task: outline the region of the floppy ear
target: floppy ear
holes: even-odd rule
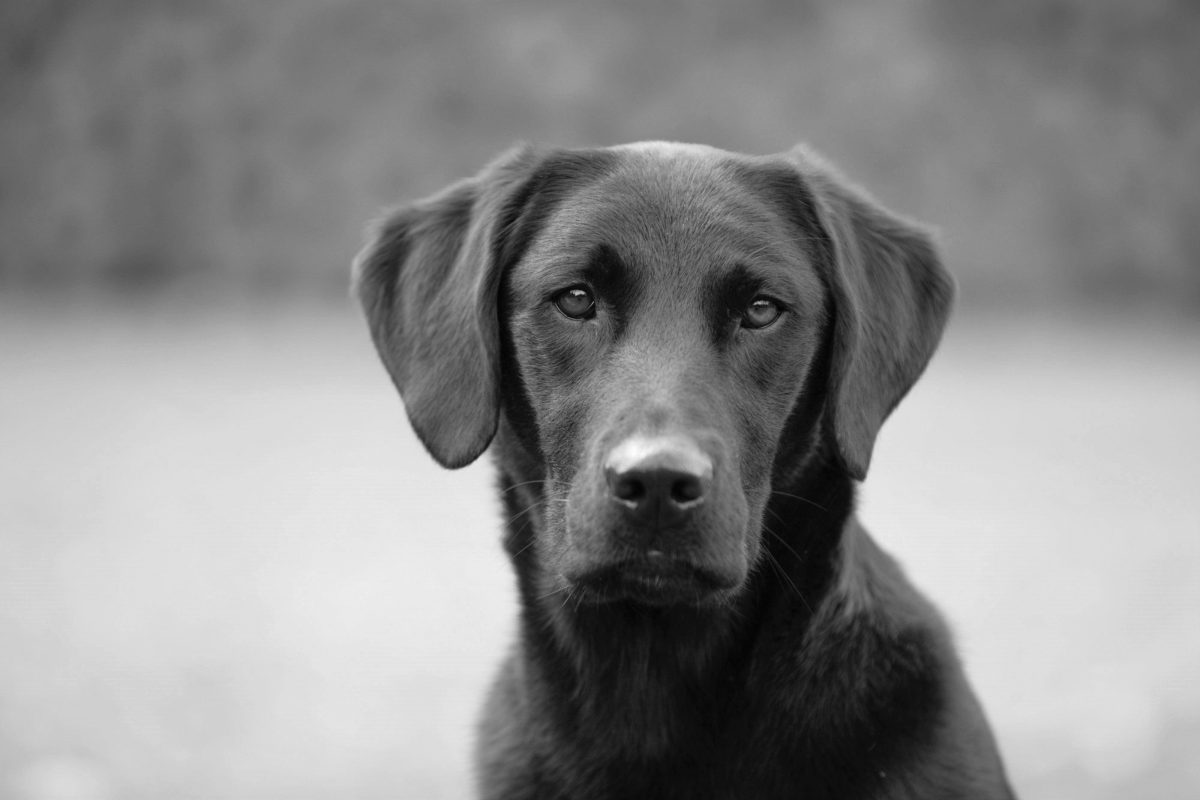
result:
[[[929,233],[917,225],[890,212],[840,177],[823,159],[802,147],[787,154],[805,179],[819,221],[830,239],[830,280],[835,308],[831,361],[832,414],[826,414],[844,471],[860,481],[865,477],[878,429],[922,373],[939,341],[953,301],[954,283],[943,267]]]
[[[504,237],[520,211],[521,195],[536,160],[531,148],[524,145],[498,158],[477,176],[457,183],[429,198],[385,215],[374,227],[369,242],[353,261],[353,290],[363,306],[375,346],[404,401],[411,425],[432,456],[445,467],[456,468],[470,464],[488,447],[496,431],[499,408],[499,329],[497,299]]]

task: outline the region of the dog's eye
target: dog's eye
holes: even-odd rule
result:
[[[768,298],[760,297],[753,300],[744,310],[742,320],[742,326],[747,328],[756,329],[764,328],[775,322],[782,313],[782,309],[778,303]]]
[[[553,301],[557,308],[567,317],[578,320],[589,319],[595,316],[595,302],[591,292],[581,287],[572,287],[561,292],[554,297]]]

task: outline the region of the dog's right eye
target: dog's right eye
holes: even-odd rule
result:
[[[578,320],[589,319],[595,316],[595,301],[591,292],[582,287],[572,287],[559,293],[554,297],[553,301],[559,311],[569,318]]]

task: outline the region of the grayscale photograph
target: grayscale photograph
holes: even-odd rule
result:
[[[514,0],[113,0],[6,0],[0,7],[0,800],[1196,800],[1200,776],[1200,6],[1181,0],[1029,0],[979,5],[937,0],[596,0],[584,4]]]

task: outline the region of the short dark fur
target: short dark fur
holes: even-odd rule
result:
[[[653,144],[593,151],[512,151],[473,178],[386,218],[356,263],[356,287],[377,345],[426,447],[446,467],[469,463],[491,445],[507,520],[503,542],[516,570],[521,609],[519,642],[501,668],[484,714],[478,750],[479,794],[489,798],[1012,798],[994,742],[939,617],[853,516],[855,480],[865,477],[877,429],[925,368],[948,314],[953,289],[927,234],[850,187],[808,150],[757,159],[691,146]],[[612,488],[617,452],[636,445],[653,453],[635,466],[688,458],[703,502],[669,505],[676,517],[653,516]],[[594,293],[597,311],[585,320],[555,309],[556,293],[580,285]],[[743,324],[742,310],[757,296],[772,299],[783,313],[762,329]]]

